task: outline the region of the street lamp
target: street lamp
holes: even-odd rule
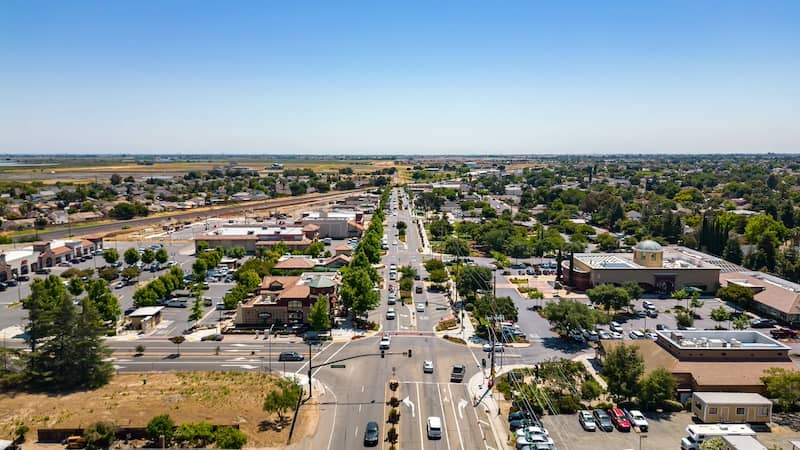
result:
[[[641,434],[639,436],[639,450],[642,450],[643,448],[643,439],[646,439],[647,437],[647,435]]]

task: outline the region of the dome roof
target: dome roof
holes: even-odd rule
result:
[[[636,244],[635,249],[645,251],[662,251],[662,246],[658,243],[652,240],[645,240]]]

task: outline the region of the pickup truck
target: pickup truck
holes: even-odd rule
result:
[[[786,328],[777,328],[769,331],[773,338],[778,339],[794,338],[797,337],[797,331]]]

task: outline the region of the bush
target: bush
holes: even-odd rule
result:
[[[466,345],[466,341],[463,339],[457,337],[446,335],[443,337],[446,341],[447,340],[454,343]]]
[[[663,408],[665,412],[680,412],[684,410],[685,409],[683,403],[682,405],[679,401],[673,400],[666,400],[663,404]]]
[[[22,425],[17,426],[14,432],[15,439],[15,443],[20,444],[25,442],[25,434],[29,432],[30,428],[26,425],[24,424],[20,424]]]
[[[175,425],[170,416],[165,414],[153,417],[148,424],[146,428],[147,435],[152,442],[159,443],[160,436],[164,436],[166,446],[169,446],[173,437],[175,429]]]
[[[389,401],[389,405],[393,407],[394,408],[398,407],[400,403],[400,400],[396,397],[392,396]]]
[[[614,405],[611,403],[605,402],[601,402],[597,404],[594,409],[601,409],[605,410],[609,409],[614,408]]]
[[[87,443],[87,448],[91,450],[94,449],[107,449],[114,443],[117,430],[116,425],[110,422],[103,422],[101,421],[90,425],[85,432],[85,436]]]
[[[602,387],[594,378],[590,378],[582,383],[581,388],[581,399],[589,401],[596,399],[602,394]]]
[[[393,426],[388,430],[387,434],[387,438],[389,442],[393,444],[397,442],[398,437],[398,433],[396,428]]]
[[[241,449],[247,441],[247,437],[243,432],[236,428],[230,427],[220,427],[216,429],[215,438],[216,446],[221,449]]]
[[[583,406],[575,397],[571,396],[564,396],[559,398],[556,403],[558,410],[562,414],[575,414],[578,410],[583,408]]]
[[[396,424],[399,422],[400,414],[398,410],[396,408],[392,408],[389,413],[388,416],[388,422],[392,424]]]

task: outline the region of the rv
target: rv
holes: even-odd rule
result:
[[[734,436],[751,436],[755,438],[756,434],[750,426],[742,424],[709,424],[707,425],[691,425],[687,426],[687,436],[681,440],[680,445],[682,450],[699,450],[701,445],[704,441],[715,437]]]

